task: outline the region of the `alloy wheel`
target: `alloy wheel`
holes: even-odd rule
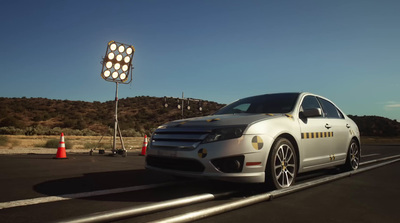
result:
[[[278,148],[274,158],[274,172],[276,181],[282,189],[284,187],[288,187],[293,183],[296,173],[295,175],[296,169],[296,161],[295,152],[292,147],[286,144],[281,144]]]

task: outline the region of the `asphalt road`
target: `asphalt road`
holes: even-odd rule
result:
[[[266,191],[258,185],[247,185],[210,181],[196,181],[176,178],[166,175],[144,170],[144,157],[136,154],[130,154],[126,157],[117,156],[113,157],[105,155],[68,154],[68,160],[53,159],[53,155],[0,155],[0,222],[52,222],[73,217],[82,216],[92,213],[148,204],[203,193],[218,193],[231,190],[242,191],[233,196],[171,210],[159,212],[119,221],[120,222],[147,222],[179,214],[199,210]],[[398,204],[400,200],[400,161],[392,164],[285,196],[201,220],[198,222],[244,222],[249,221],[268,222],[398,222],[400,215]],[[362,162],[400,154],[400,146],[363,146]],[[323,170],[300,176],[298,183],[336,174],[333,170]],[[97,191],[104,192],[104,195],[93,193]]]

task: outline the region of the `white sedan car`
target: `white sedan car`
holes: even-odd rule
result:
[[[361,150],[359,129],[356,124],[328,99],[311,93],[280,93],[255,96],[241,99],[224,107],[211,116],[192,118],[174,121],[159,126],[152,136],[149,145],[146,156],[146,168],[171,174],[188,177],[203,177],[227,181],[257,183],[264,182],[275,188],[281,188],[288,187],[294,183],[297,173],[335,166],[339,166],[349,170],[356,170],[359,166]]]

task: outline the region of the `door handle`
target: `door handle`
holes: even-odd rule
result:
[[[348,128],[352,127],[348,124],[346,124],[346,127]]]
[[[327,123],[326,122],[325,128],[330,129],[332,126]]]

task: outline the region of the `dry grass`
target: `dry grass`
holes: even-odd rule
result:
[[[112,136],[106,136],[102,138],[101,136],[65,136],[65,142],[71,144],[73,149],[112,149]],[[28,148],[39,147],[44,147],[44,146],[48,140],[60,140],[60,136],[34,136],[12,135],[7,136],[8,140],[7,145],[1,147],[10,149],[16,147]],[[130,149],[136,149],[142,147],[143,139],[142,137],[123,137],[125,148]],[[117,138],[117,148],[121,148],[121,144],[119,138]]]
[[[387,138],[381,137],[372,137],[364,136],[366,137],[361,137],[361,143],[364,145],[400,145],[400,137]]]

